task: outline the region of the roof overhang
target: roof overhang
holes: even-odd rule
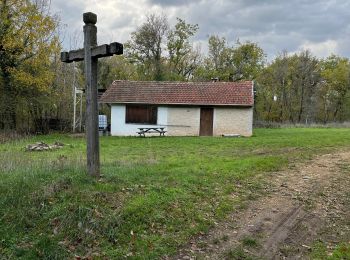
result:
[[[166,106],[204,106],[211,107],[209,106],[216,107],[253,107],[253,104],[249,105],[245,104],[211,104],[205,103],[201,104],[201,103],[196,104],[184,103],[155,103],[137,102],[99,102],[102,103],[114,105],[121,105],[134,104],[134,105],[138,104],[147,105]]]

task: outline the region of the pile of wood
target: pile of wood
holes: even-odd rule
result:
[[[25,147],[25,150],[28,151],[40,151],[53,150],[62,148],[64,145],[64,144],[59,142],[55,142],[53,145],[49,145],[43,142],[38,142],[34,144],[30,144]]]

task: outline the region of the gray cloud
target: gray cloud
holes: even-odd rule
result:
[[[291,51],[296,51],[305,42],[321,43],[330,40],[334,40],[340,43],[341,39],[346,35],[347,23],[350,19],[350,2],[344,1],[328,1],[323,0],[317,1],[296,0],[292,1],[259,1],[249,0],[247,1],[219,1],[215,4],[216,1],[202,1],[194,8],[188,9],[186,15],[191,21],[200,24],[200,33],[197,37],[202,40],[207,34],[216,34],[224,36],[233,41],[238,38],[248,40],[257,41],[267,51],[270,56],[284,49]]]
[[[190,23],[198,24],[200,29],[194,39],[199,42],[206,42],[209,35],[225,36],[232,45],[238,38],[243,41],[250,40],[258,43],[267,53],[270,58],[283,50],[294,52],[308,47],[317,55],[326,55],[332,52],[346,56],[350,56],[350,50],[349,46],[350,34],[350,1],[346,0],[292,0],[288,1],[276,0],[198,0],[194,1],[176,0],[138,0],[126,2],[125,1],[109,0],[100,1],[94,0],[73,0],[69,2],[57,0],[52,0],[54,9],[61,10],[62,22],[68,24],[68,30],[82,26],[81,13],[88,8],[97,9],[102,17],[99,31],[103,40],[116,34],[121,41],[125,41],[130,37],[130,33],[136,29],[144,20],[146,14],[164,12],[169,18],[170,22],[174,22],[176,17],[180,17]]]
[[[188,0],[149,0],[149,4],[154,4],[159,5],[164,7],[175,6],[182,6],[187,4],[187,5],[191,3],[191,4],[196,3],[201,1],[199,0],[193,0],[189,2]]]

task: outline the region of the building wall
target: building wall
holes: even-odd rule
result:
[[[157,125],[137,124],[126,124],[125,121],[126,106],[124,105],[112,105],[111,108],[111,135],[116,136],[131,136],[138,135],[137,132],[139,131],[138,128],[145,127],[159,127],[164,126],[164,128],[167,124],[167,118],[168,108],[166,107],[158,107],[157,121]]]
[[[227,134],[239,134],[243,136],[252,136],[253,114],[253,108],[219,108],[214,108],[214,119],[213,126],[214,124],[213,134],[216,136]]]
[[[167,122],[168,126],[167,127],[168,135],[177,136],[195,136],[199,135],[200,117],[200,107],[168,107],[168,118]]]
[[[200,120],[200,107],[158,107],[158,112],[157,125],[133,124],[125,124],[125,115],[126,109],[125,105],[112,105],[111,110],[111,134],[117,136],[137,136],[138,128],[145,127],[164,127],[167,132],[166,135],[173,136],[199,136]],[[228,108],[214,107],[213,132],[214,136],[220,136],[224,134],[239,134],[243,136],[252,136],[253,108]]]

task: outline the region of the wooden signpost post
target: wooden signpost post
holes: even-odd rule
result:
[[[98,106],[97,72],[98,58],[106,57],[114,55],[114,54],[119,55],[123,54],[123,45],[119,43],[115,42],[114,43],[97,46],[97,28],[95,25],[97,21],[97,15],[93,13],[89,12],[83,14],[83,20],[85,24],[84,29],[84,49],[74,50],[67,52],[61,52],[61,61],[68,63],[75,61],[80,61],[84,60],[85,64],[86,98],[86,126],[87,148],[87,169],[89,175],[98,177],[100,173],[99,146],[98,119]]]

